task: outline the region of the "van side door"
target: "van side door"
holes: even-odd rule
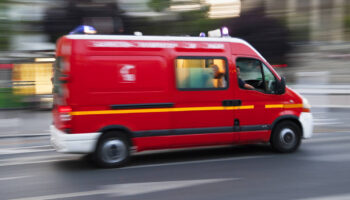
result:
[[[191,146],[210,145],[231,144],[239,139],[237,134],[233,133],[233,110],[229,108],[234,105],[233,98],[233,92],[232,88],[229,84],[229,63],[227,57],[199,56],[180,56],[175,58],[175,78],[174,107],[175,111],[171,115],[173,131],[176,136],[176,141],[178,146]]]

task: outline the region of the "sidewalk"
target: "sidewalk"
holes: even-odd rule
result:
[[[0,138],[17,137],[40,136],[44,136],[48,135],[49,131],[49,127],[52,122],[51,111],[43,111],[21,110],[0,110]]]

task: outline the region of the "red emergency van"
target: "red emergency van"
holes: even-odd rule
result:
[[[270,143],[273,149],[279,152],[293,152],[298,148],[303,138],[311,138],[313,129],[313,120],[307,100],[285,85],[285,80],[277,74],[268,62],[250,45],[246,41],[236,38],[141,36],[75,35],[61,37],[57,44],[56,61],[54,68],[54,95],[53,124],[51,128],[51,142],[58,152],[91,154],[99,165],[105,167],[117,167],[126,163],[133,151],[179,148],[203,146],[257,143]]]

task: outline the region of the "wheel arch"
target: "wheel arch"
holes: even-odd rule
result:
[[[130,146],[132,147],[133,146],[132,137],[133,139],[133,134],[131,130],[124,126],[120,125],[109,125],[100,129],[99,132],[103,133],[99,136],[97,143],[98,144],[101,139],[111,132],[118,132],[118,134],[121,134],[125,136],[128,141]]]
[[[273,131],[277,125],[278,124],[284,121],[291,121],[295,123],[300,129],[301,133],[301,137],[303,137],[303,128],[301,123],[299,119],[300,118],[294,115],[284,115],[279,117],[272,123],[271,128],[271,133],[273,132]],[[272,134],[270,136],[271,139]]]

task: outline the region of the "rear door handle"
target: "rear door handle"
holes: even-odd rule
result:
[[[222,103],[223,106],[240,106],[242,104],[241,100],[223,100]]]

